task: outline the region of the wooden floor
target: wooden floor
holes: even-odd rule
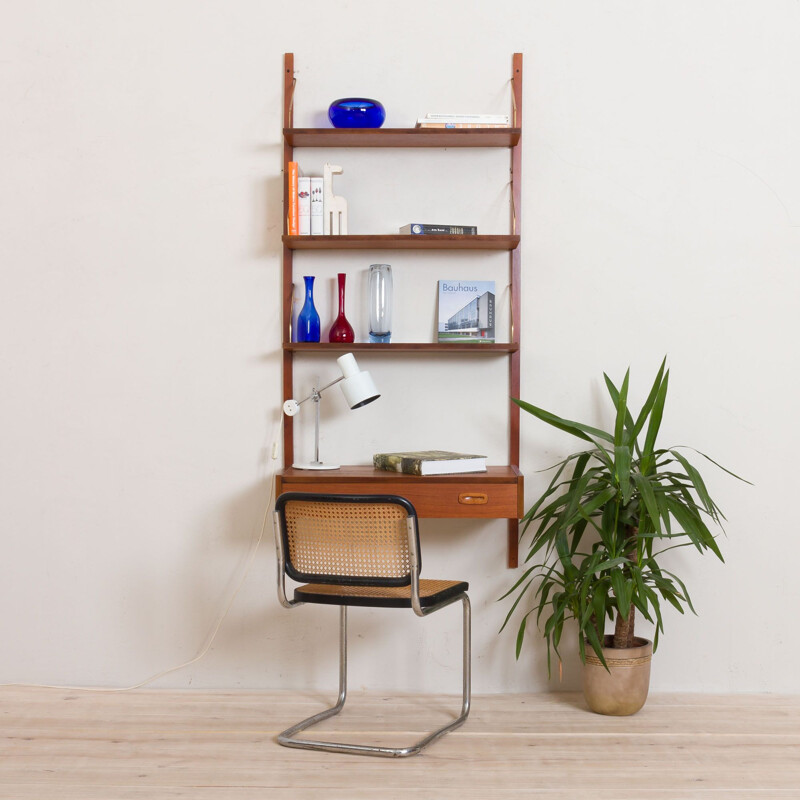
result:
[[[529,798],[643,800],[800,798],[800,697],[655,695],[634,718],[607,718],[587,712],[580,696],[561,694],[477,696],[466,726],[442,738],[420,756],[396,760],[290,750],[274,743],[277,731],[321,709],[333,698],[307,693],[138,692],[114,694],[0,688],[0,799],[15,800],[58,798],[62,800],[190,798],[194,800],[274,800],[297,799],[356,800],[418,797],[442,800]],[[413,742],[418,734],[451,718],[459,702],[455,699],[352,694],[343,715],[320,726],[327,737],[401,745]]]

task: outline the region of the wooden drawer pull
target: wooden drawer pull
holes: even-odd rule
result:
[[[488,495],[484,493],[460,493],[458,496],[458,503],[468,505],[477,505],[486,504],[488,501]]]

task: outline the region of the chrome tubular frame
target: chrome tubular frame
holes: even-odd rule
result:
[[[416,517],[409,517],[407,522],[411,571],[411,606],[417,616],[426,616],[459,600],[462,604],[462,705],[460,714],[456,719],[437,729],[413,745],[397,748],[295,738],[296,734],[339,713],[345,705],[347,693],[347,606],[340,605],[339,666],[339,696],[335,705],[298,723],[279,734],[276,740],[282,745],[295,748],[397,758],[416,755],[441,736],[463,724],[469,715],[471,694],[471,608],[468,595],[463,593],[433,606],[421,607],[419,593],[419,581],[420,561]],[[285,555],[280,534],[280,520],[276,512],[275,523],[279,602],[287,609],[303,603],[287,599],[285,591]]]
[[[426,615],[455,602],[461,599],[463,612],[463,669],[461,713],[456,719],[437,729],[413,745],[396,748],[309,739],[295,738],[295,734],[339,713],[345,705],[347,691],[347,606],[340,606],[340,619],[339,696],[335,705],[294,725],[278,735],[277,740],[281,745],[303,749],[397,758],[416,755],[441,736],[463,724],[469,715],[471,690],[471,611],[469,599],[466,593],[462,593],[449,601],[424,609]]]

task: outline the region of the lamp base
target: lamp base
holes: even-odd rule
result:
[[[293,463],[291,467],[295,469],[314,470],[332,470],[339,469],[341,465],[333,465],[320,462],[313,462],[309,463]]]

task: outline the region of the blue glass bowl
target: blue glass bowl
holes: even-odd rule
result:
[[[385,109],[379,101],[363,98],[345,98],[334,101],[329,107],[328,114],[330,120],[335,128],[380,128],[384,122],[386,117]]]

